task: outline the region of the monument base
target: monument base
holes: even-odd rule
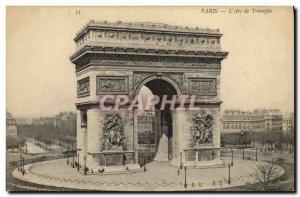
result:
[[[219,158],[216,158],[212,160],[202,161],[185,161],[181,164],[179,160],[172,160],[170,163],[171,165],[180,167],[181,165],[184,166],[198,168],[202,168],[219,167],[223,167],[225,166],[225,162]]]
[[[92,174],[118,174],[127,173],[138,172],[143,171],[139,164],[127,164],[123,166],[120,165],[116,166],[95,166],[93,169],[91,168],[93,171],[93,173],[91,170],[87,172],[87,175]]]

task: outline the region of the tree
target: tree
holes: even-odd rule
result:
[[[270,163],[262,163],[258,164],[257,168],[254,175],[255,175],[255,178],[260,184],[263,188],[265,190],[269,189],[269,188],[271,184],[274,179],[278,178],[278,176],[280,169],[279,167]]]
[[[7,149],[12,149],[19,148],[21,145],[21,147],[24,146],[25,142],[25,140],[23,138],[19,137],[7,136],[6,141],[6,145]]]

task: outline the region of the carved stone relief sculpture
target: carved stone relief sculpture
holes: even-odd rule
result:
[[[90,92],[89,87],[90,89],[89,82],[89,78],[85,78],[80,80],[77,82],[77,96],[79,97],[88,96]]]
[[[191,94],[207,96],[205,95],[212,95],[210,96],[216,95],[216,79],[204,79],[198,78],[200,79],[190,79],[190,92]]]
[[[196,145],[205,144],[211,144],[213,139],[213,120],[212,116],[205,113],[198,113],[193,117],[193,121],[194,129],[192,134],[193,136],[193,141],[194,141]]]
[[[103,146],[104,144],[104,150],[124,150],[124,143],[125,139],[124,132],[124,124],[123,124],[121,116],[118,114],[115,113],[111,114],[107,114],[104,119],[103,129],[104,141]]]
[[[99,77],[101,76],[97,77],[97,92],[98,94],[104,92],[108,93],[106,92],[115,93],[113,92],[120,93],[127,93],[128,87],[127,82],[127,78],[125,77]]]

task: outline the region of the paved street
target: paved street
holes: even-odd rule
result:
[[[284,152],[281,153],[280,151],[274,152],[269,151],[265,152],[261,151],[258,151],[258,160],[260,160],[270,162],[280,166],[285,170],[285,174],[271,187],[273,187],[273,191],[294,191],[295,187],[294,186],[295,174],[294,165],[295,157],[294,153]],[[251,186],[243,186],[239,187],[235,187],[224,189],[219,189],[216,191],[256,191],[254,190],[256,189]],[[250,150],[249,149],[245,149],[245,159],[247,159],[251,158],[252,160],[255,159],[255,151],[254,149]],[[234,158],[242,158],[242,149],[234,149]],[[230,149],[224,150],[226,149],[222,149],[222,155],[227,157],[231,156],[231,151]]]
[[[152,162],[146,165],[147,172],[128,173],[126,174],[100,175],[89,175],[85,176],[77,172],[77,170],[67,165],[65,159],[62,159],[36,165],[31,168],[31,173],[23,176],[18,172],[14,172],[15,175],[25,180],[37,183],[55,186],[59,186],[63,184],[66,187],[81,189],[100,190],[121,190],[136,191],[145,190],[150,191],[179,190],[186,190],[184,187],[184,173],[182,170],[178,176],[178,168],[170,165],[166,162]],[[231,185],[228,184],[228,167],[217,168],[197,169],[187,169],[187,190],[198,190],[218,188],[243,185],[249,182],[252,182],[256,179],[252,176],[256,168],[257,162],[248,160],[246,161],[238,160],[240,161],[235,161],[234,165],[231,169]],[[226,159],[227,164],[230,160]]]
[[[142,183],[149,184],[147,187],[148,190],[156,190],[152,187],[158,188],[158,185],[150,185],[156,182],[163,184],[173,184],[172,188],[176,186],[182,188],[183,188],[184,178],[183,171],[180,171],[180,175],[178,176],[176,167],[165,165],[161,165],[157,162],[153,162],[146,165],[147,172],[134,173],[119,175],[92,175],[88,176],[89,180],[97,182],[115,183],[119,182],[125,184],[129,181],[135,183],[138,181]],[[7,190],[12,191],[75,191],[81,189],[76,189],[62,188],[60,183],[57,187],[51,186],[47,186],[39,185],[43,182],[30,183],[20,180],[18,180],[11,176],[12,171],[17,167],[17,162],[20,157],[20,153],[7,153]],[[218,174],[223,177],[227,178],[227,168],[215,168],[217,169],[212,169],[206,173],[200,169],[194,170],[188,169],[187,174],[188,189],[201,189],[205,190],[205,182],[206,182],[212,185],[215,180],[215,184],[219,184],[216,177],[210,176]],[[290,185],[293,185],[294,175],[293,160],[294,156],[293,154],[268,152],[264,153],[259,152],[258,155],[263,154],[264,161],[281,161],[281,165],[287,173],[279,180],[283,182],[289,181]],[[76,170],[66,165],[65,158],[61,162],[56,165],[42,165],[35,169],[39,172],[43,172],[46,176],[50,176],[64,174],[70,174],[64,177],[69,180],[76,178],[82,181],[82,177],[86,178],[87,176],[80,176]],[[44,153],[40,154],[23,154],[25,158],[26,162],[42,161],[52,159],[56,157],[61,157],[63,156],[55,153]],[[240,168],[235,164],[232,173],[232,177],[234,177],[236,172],[245,173],[245,167],[243,164]],[[245,189],[246,186],[233,187],[237,185],[233,184],[227,190],[240,191],[239,187]],[[251,159],[255,159],[255,151],[246,151],[244,155],[251,154]],[[222,151],[222,155],[230,155],[231,151]],[[236,151],[234,155],[237,156],[241,156],[241,151]],[[226,159],[228,163],[230,157]],[[201,183],[201,187],[199,188],[199,182]],[[222,184],[226,185],[225,180]],[[283,160],[277,158],[285,158]],[[193,183],[195,187],[191,187]],[[227,191],[225,187],[223,191]],[[166,189],[169,186],[165,185]],[[210,173],[209,177],[206,176]],[[206,180],[204,181],[198,181],[200,180]]]
[[[61,187],[56,187],[41,185],[36,183],[32,183],[24,181],[17,179],[12,176],[12,171],[17,168],[18,162],[20,158],[20,153],[7,153],[6,168],[6,190],[11,192],[26,191],[42,191],[40,192],[47,191],[70,191],[70,189],[68,189]],[[34,162],[42,160],[49,160],[55,158],[60,158],[63,156],[59,154],[48,153],[44,153],[42,154],[21,154],[23,155],[25,159],[25,163],[32,162]],[[76,191],[75,189],[71,191]]]
[[[283,152],[281,153],[280,151],[274,152],[269,151],[265,152],[258,150],[257,153],[257,159],[259,160],[271,162],[275,162],[280,158],[289,163],[294,163],[294,154],[290,154],[289,152]],[[256,156],[256,152],[255,149],[245,149],[244,152],[244,156],[245,160],[255,160]],[[243,157],[243,150],[241,149],[233,149],[233,154],[234,158],[242,159]],[[221,154],[225,157],[231,157],[231,149],[222,149]]]

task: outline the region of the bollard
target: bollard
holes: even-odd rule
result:
[[[202,183],[200,182],[198,183],[199,187],[202,187]]]

